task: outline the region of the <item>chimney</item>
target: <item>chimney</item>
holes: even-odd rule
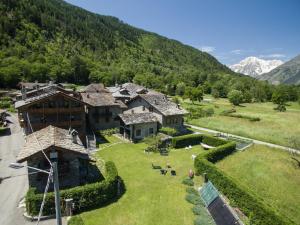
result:
[[[180,109],[181,109],[180,106],[180,104],[177,104],[177,108]]]
[[[53,85],[53,81],[51,79],[49,82],[49,86]]]
[[[74,129],[71,131],[72,141],[74,144],[78,144],[77,140],[78,134],[78,132]]]
[[[132,108],[131,113],[134,114],[134,110]]]
[[[21,91],[22,96],[22,100],[24,100],[24,102],[27,98],[27,96],[26,89],[23,85]]]
[[[157,100],[155,98],[154,102],[156,106],[157,104]]]

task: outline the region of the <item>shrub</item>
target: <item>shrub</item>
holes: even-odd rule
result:
[[[191,203],[192,204],[197,205],[202,203],[202,201],[199,195],[189,194],[187,194],[185,198],[187,202]]]
[[[194,222],[194,225],[207,225],[214,224],[214,223],[209,215],[205,216],[197,216]]]
[[[116,198],[118,194],[118,187],[120,187],[120,194],[125,190],[123,182],[119,176],[118,178],[118,173],[114,163],[112,162],[105,162],[106,175],[106,179],[100,182],[93,183],[68,189],[62,190],[60,191],[60,195],[61,199],[72,198],[74,203],[74,213],[78,213],[87,210],[102,206],[106,204]],[[36,193],[34,188],[30,188],[26,195],[26,209],[29,215],[36,215],[38,214],[41,202],[42,202],[43,194],[39,193]],[[54,193],[53,192],[46,194],[46,200],[44,208],[44,215],[51,215],[55,213],[55,206]],[[61,201],[62,207],[65,202]]]
[[[206,135],[202,134],[202,142],[205,144],[216,147],[228,143],[228,141],[226,141],[226,140],[211,136],[212,135]]]
[[[110,128],[112,129],[108,129],[99,131],[99,134],[102,136],[110,136],[118,132],[118,128]]]
[[[195,205],[192,209],[192,210],[195,216],[196,215],[203,215],[207,214],[205,207],[202,205]]]
[[[230,114],[226,116],[232,117],[246,119],[252,122],[260,121],[260,118],[258,117],[254,117],[245,115],[237,114]]]
[[[241,91],[237,90],[233,90],[228,93],[228,98],[230,102],[234,105],[239,105],[243,100],[243,93]]]
[[[220,114],[221,115],[226,116],[232,113],[235,113],[236,111],[237,110],[233,108],[231,109],[222,111]]]
[[[162,127],[160,130],[160,132],[170,136],[174,136],[178,134],[179,133],[175,128],[167,127]]]
[[[189,145],[193,145],[200,144],[200,143],[202,139],[202,135],[200,134],[192,134],[188,135],[185,135],[177,137],[174,137],[172,140],[172,146],[175,148],[180,148],[185,147]]]
[[[189,186],[194,186],[194,182],[191,178],[187,177],[183,179],[182,183]]]
[[[195,188],[191,187],[187,187],[186,190],[187,193],[196,195],[199,194],[197,190]]]
[[[204,117],[208,117],[213,116],[214,112],[214,110],[215,109],[211,108],[206,109],[200,108],[191,107],[186,110],[188,110],[190,114],[189,115],[190,118],[193,119]]]

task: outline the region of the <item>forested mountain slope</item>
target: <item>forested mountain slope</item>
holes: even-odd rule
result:
[[[20,80],[35,81],[33,80],[44,81],[51,79],[60,82],[71,82],[81,84],[92,82],[102,82],[107,85],[129,81],[134,81],[149,87],[170,92],[176,89],[176,84],[183,82],[188,86],[194,86],[203,85],[206,92],[210,92],[214,86],[219,89],[220,96],[226,96],[229,87],[242,90],[259,89],[268,85],[248,77],[240,75],[235,73],[208,54],[174,40],[169,39],[128,25],[114,17],[98,15],[71,5],[61,0],[1,0],[0,8],[0,87],[14,87]]]

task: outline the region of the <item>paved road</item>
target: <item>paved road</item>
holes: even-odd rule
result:
[[[17,176],[28,173],[26,168],[19,169],[15,169],[9,168],[9,164],[16,161],[16,157],[21,147],[23,146],[24,142],[23,134],[15,115],[7,117],[12,123],[10,124],[11,132],[12,134],[0,137],[0,177],[16,176],[8,179],[4,179],[0,185],[0,225],[33,225],[37,223],[28,221],[23,217],[24,209],[18,207],[20,200],[24,198],[25,194],[28,189],[28,180],[27,175],[23,176]],[[56,224],[54,220],[47,220],[40,223],[42,225],[52,225]]]
[[[254,141],[252,142],[256,144],[265,145],[274,148],[276,148],[287,151],[292,152],[298,154],[300,154],[300,150],[295,149],[288,147],[279,145],[266,142],[254,139],[244,137],[228,133],[225,134],[227,134],[232,137],[234,137],[249,140]],[[194,129],[195,129],[217,134],[218,133],[224,133],[219,131],[206,128],[196,126],[189,124],[185,124],[187,125]]]

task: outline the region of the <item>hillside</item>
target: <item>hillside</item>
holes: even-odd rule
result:
[[[14,86],[20,79],[43,81],[49,79],[66,82],[85,83],[92,81],[101,81],[107,84],[118,82],[126,82],[134,78],[138,81],[143,78],[147,80],[146,85],[155,86],[160,86],[164,84],[164,80],[183,80],[191,85],[195,86],[199,84],[199,75],[218,74],[223,77],[227,75],[237,75],[210,55],[176,41],[136,28],[126,24],[114,17],[97,15],[59,0],[7,0],[0,3],[0,10],[1,14],[0,21],[0,40],[1,50],[0,77],[2,86]]]
[[[262,80],[267,80],[272,83],[275,84],[281,83],[290,84],[300,84],[300,55],[298,55],[298,56],[294,58],[280,66],[274,69],[268,73],[263,74],[260,78]]]

